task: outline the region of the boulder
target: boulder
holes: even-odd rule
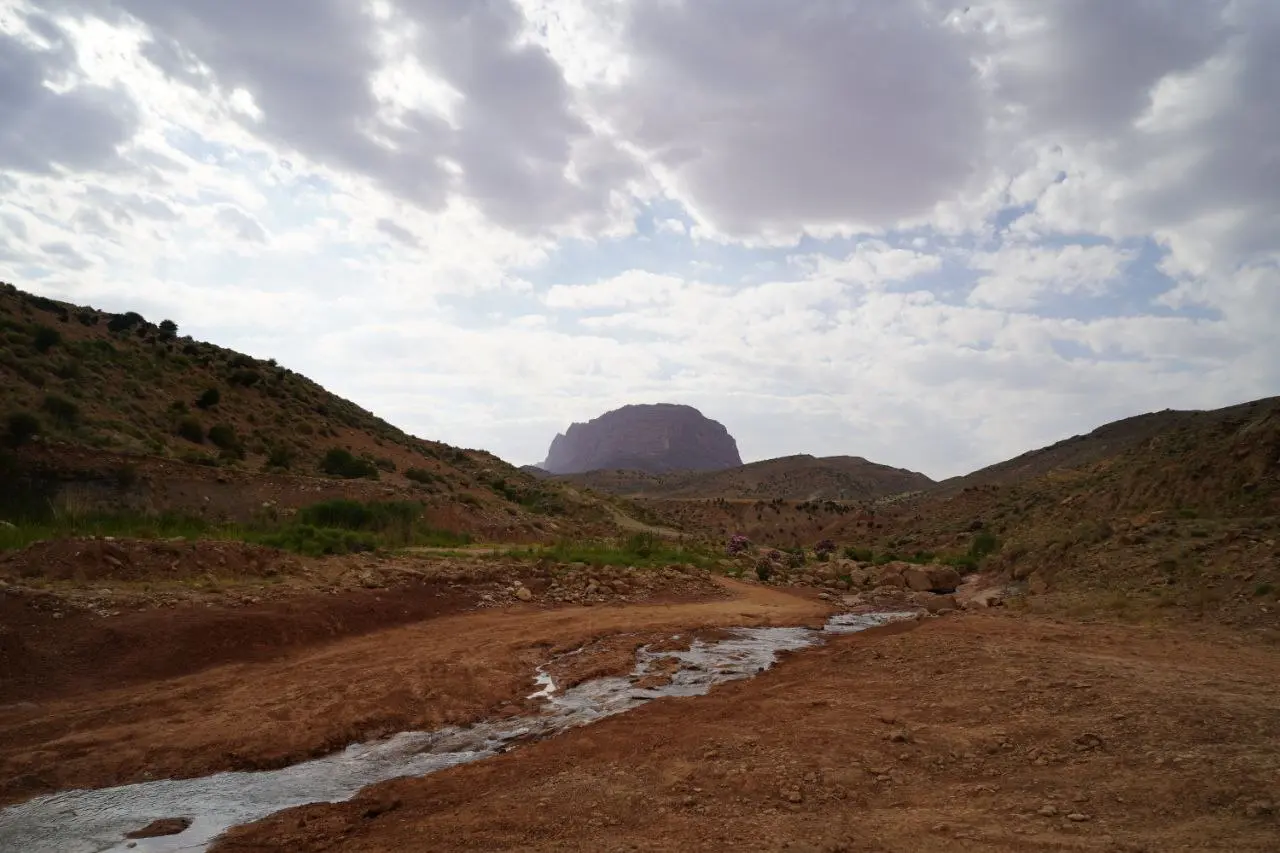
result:
[[[958,571],[946,566],[914,566],[905,570],[902,574],[906,587],[916,591],[923,591],[943,593],[953,592],[960,585],[960,577]]]

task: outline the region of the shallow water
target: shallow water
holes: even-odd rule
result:
[[[497,754],[516,740],[539,739],[631,709],[660,696],[702,696],[715,684],[750,677],[772,666],[780,653],[820,644],[824,633],[852,633],[910,616],[900,613],[838,614],[820,631],[801,628],[733,628],[728,638],[712,643],[695,640],[685,652],[638,651],[636,667],[629,676],[595,679],[561,691],[543,668],[535,676],[540,689],[530,696],[547,702],[541,715],[428,732],[405,732],[379,742],[353,745],[339,753],[272,771],[222,773],[195,779],[148,782],[106,789],[70,791],[40,798],[0,811],[0,853],[163,853],[204,850],[213,838],[232,826],[253,822],[281,810],[309,803],[344,801],[369,784],[405,776],[419,776]],[[162,838],[125,841],[124,835],[160,818],[189,817],[193,823],[183,833]],[[633,685],[663,659],[676,659],[680,665],[665,685],[641,690]]]

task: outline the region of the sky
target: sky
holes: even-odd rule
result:
[[[1169,408],[1212,408],[1280,393],[1280,2],[1258,0],[580,0],[0,0],[0,279],[45,296],[177,322],[184,333],[287,365],[416,435],[494,452],[517,465],[541,461],[554,434],[626,403],[684,402],[726,425],[747,461],[800,453],[856,455],[940,477],[960,474],[1132,414]]]

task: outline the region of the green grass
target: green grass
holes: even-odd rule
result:
[[[214,524],[199,518],[180,514],[106,513],[74,513],[55,511],[0,527],[0,551],[19,549],[41,540],[91,536],[145,539],[183,538],[251,542],[311,556],[351,553],[412,546],[456,547],[471,543],[471,536],[433,528],[421,522],[421,505],[410,502],[361,502],[340,500],[321,503],[302,508],[292,520],[265,519],[246,524]]]
[[[595,566],[631,566],[648,568],[687,563],[702,567],[709,567],[714,564],[714,559],[706,550],[674,544],[648,533],[639,533],[620,539],[582,540],[561,540],[547,546],[532,546],[522,549],[512,549],[506,552],[505,557],[547,559],[565,563],[580,562]]]

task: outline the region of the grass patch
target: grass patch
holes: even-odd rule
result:
[[[714,564],[714,559],[706,550],[673,543],[649,533],[638,533],[619,539],[579,540],[560,540],[550,545],[510,550],[504,555],[515,558],[548,559],[564,563],[579,562],[595,566],[629,566],[653,568],[686,563],[705,568]]]
[[[53,507],[52,512],[0,526],[0,551],[22,548],[41,540],[91,536],[143,539],[183,538],[250,542],[310,556],[354,553],[411,546],[454,547],[470,544],[471,536],[433,528],[421,522],[422,505],[409,502],[367,502],[336,500],[303,507],[292,520],[262,519],[248,524],[214,524],[197,517],[171,513],[151,514],[129,512],[107,513],[79,513]]]

